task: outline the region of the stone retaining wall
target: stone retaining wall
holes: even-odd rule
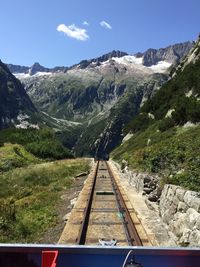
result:
[[[146,199],[146,203],[149,208],[157,207],[162,220],[165,224],[169,232],[173,233],[176,237],[176,243],[180,246],[189,246],[200,247],[200,193],[183,189],[182,187],[169,184],[165,184],[164,188],[160,187],[160,178],[157,176],[153,176],[146,173],[138,173],[138,172],[129,170],[127,166],[122,170],[124,175],[129,181],[129,185],[134,187],[138,193],[145,195]]]
[[[159,207],[160,215],[162,219],[168,226],[169,230],[173,232],[177,236],[178,242],[181,246],[200,246],[200,193],[192,191],[188,191],[178,186],[166,184],[163,190],[160,198]]]

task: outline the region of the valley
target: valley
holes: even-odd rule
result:
[[[113,51],[100,57],[88,60],[84,60],[77,64],[67,68],[59,67],[48,69],[36,63],[31,67],[23,67],[11,65],[7,65],[15,76],[20,79],[27,93],[38,111],[38,115],[40,123],[45,123],[48,127],[53,127],[64,142],[72,148],[76,156],[108,157],[109,153],[121,142],[123,133],[123,128],[133,117],[137,115],[140,107],[148,99],[166,82],[169,76],[169,70],[173,64],[177,64],[189,51],[193,45],[190,41],[185,43],[173,45],[162,49],[150,49],[143,53],[139,53],[132,55],[119,51]],[[62,134],[63,131],[69,134]]]
[[[0,184],[2,189],[0,195],[0,205],[2,212],[0,219],[1,242],[57,242],[66,222],[66,233],[76,232],[73,238],[60,237],[63,243],[77,243],[80,212],[76,214],[77,205],[86,205],[88,200],[80,201],[82,194],[91,190],[89,186],[85,187],[84,183],[91,185],[91,178],[93,167],[99,165],[90,159],[113,159],[109,162],[114,170],[113,176],[118,176],[117,183],[129,208],[129,212],[134,219],[145,244],[156,245],[190,246],[199,245],[200,230],[198,222],[200,205],[199,196],[199,123],[200,119],[199,82],[200,43],[198,39],[195,43],[189,42],[174,45],[160,49],[149,49],[145,52],[132,55],[119,51],[114,51],[96,58],[82,61],[70,67],[46,68],[37,63],[30,67],[0,63],[0,94],[1,98],[0,113]],[[102,183],[97,182],[97,193],[105,189]],[[117,228],[122,222],[117,219],[110,223]],[[130,245],[129,238],[125,241],[124,236],[121,241]],[[108,167],[106,178],[112,177]],[[101,237],[105,239],[107,234],[102,230]],[[152,227],[155,222],[152,217],[158,222],[158,227]],[[138,202],[138,207],[134,207],[134,201]],[[98,243],[97,237],[91,242]],[[126,215],[118,209],[122,217]],[[94,224],[99,225],[98,219]],[[173,203],[171,210],[169,204]]]

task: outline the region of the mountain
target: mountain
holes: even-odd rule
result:
[[[95,66],[101,65],[99,64],[101,63],[113,58],[113,57],[118,58],[128,55],[127,53],[117,50],[118,51],[114,50],[112,52],[105,54],[97,58],[95,58],[88,60],[84,60],[82,61],[77,65],[72,66],[72,68],[77,66],[82,69],[83,68],[85,68],[92,64],[93,64],[93,68]]]
[[[121,162],[124,158],[133,168],[157,174],[162,178],[161,184],[170,183],[183,186],[191,190],[200,191],[200,171],[199,167],[200,139],[200,37],[188,54],[171,72],[171,78],[139,109],[139,114],[130,120],[128,124],[124,125],[123,130],[124,138],[123,143],[114,150],[111,156]]]
[[[171,118],[174,122],[174,124],[183,124],[189,121],[196,122],[200,120],[200,104],[199,102],[200,92],[200,40],[199,38],[196,43],[187,56],[171,73],[172,79],[162,87],[160,91],[150,100],[146,102],[141,111],[146,113],[150,112],[154,115],[155,119],[162,120]]]
[[[191,42],[184,42],[186,43],[182,43],[169,46],[165,48],[161,48],[157,50],[152,48],[143,53],[137,53],[136,56],[139,57],[143,57],[143,64],[146,66],[156,65],[158,62],[162,61],[166,61],[174,64],[180,62],[181,59],[185,57],[193,46],[194,44]]]
[[[98,66],[103,62],[105,62],[114,58],[121,58],[125,56],[131,56],[124,52],[117,50],[113,50],[113,51],[103,55],[99,57],[88,60],[82,60],[81,62],[70,67],[59,66],[52,68],[47,68],[41,65],[37,62],[30,67],[10,64],[6,65],[13,74],[28,74],[31,76],[36,74],[39,72],[40,74],[44,73],[44,75],[47,73],[65,72],[71,69],[84,69],[88,67],[94,67]],[[192,42],[184,42],[186,43],[181,43],[169,46],[165,48],[155,49],[150,48],[143,53],[140,52],[135,54],[134,57],[138,58],[138,62],[142,59],[142,64],[147,67],[152,66],[164,61],[173,64],[178,63],[189,51],[192,48],[193,44]]]
[[[8,69],[14,74],[16,74],[20,75],[20,74],[24,75],[26,74],[31,76],[36,74],[39,73],[45,73],[43,74],[50,73],[60,72],[64,72],[68,69],[67,67],[59,66],[52,68],[48,68],[44,67],[37,62],[30,67],[17,65],[9,64],[7,64]]]
[[[63,70],[53,72],[52,69],[41,69],[41,66],[37,64],[24,73],[14,73],[24,85],[27,92],[38,110],[49,116],[52,120],[69,121],[74,125],[68,133],[60,134],[61,139],[65,142],[70,143],[69,136],[72,137],[74,131],[76,136],[71,143],[77,155],[89,155],[98,156],[107,155],[122,140],[122,128],[132,117],[137,115],[139,109],[147,99],[151,98],[154,94],[169,77],[169,68],[176,62],[187,54],[193,44],[189,43],[180,44],[162,49],[157,50],[153,53],[147,52],[134,55],[128,55],[127,53],[119,51],[113,51],[95,59],[81,61],[80,63]],[[148,65],[146,58],[150,58]]]
[[[6,64],[8,69],[10,70],[10,72],[14,74],[15,73],[28,73],[29,69],[30,68],[26,66],[16,65],[10,64]]]
[[[11,74],[7,66],[0,61],[0,129],[13,125],[18,122],[24,118],[23,116],[28,117],[33,114],[37,112],[37,111],[21,83],[15,76]]]

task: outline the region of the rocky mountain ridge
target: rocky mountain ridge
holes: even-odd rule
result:
[[[183,61],[173,71],[172,78],[167,81],[154,95],[145,102],[143,106],[139,109],[138,114],[123,127],[123,131],[124,135],[128,134],[129,138],[124,138],[125,142],[114,151],[113,155],[118,161],[124,159],[132,166],[141,170],[155,174],[159,174],[162,178],[164,183],[171,183],[176,185],[180,185],[188,189],[195,191],[200,191],[199,181],[200,177],[199,162],[200,125],[200,42],[200,38]]]
[[[166,61],[173,64],[177,63],[186,56],[193,46],[195,44],[192,42],[184,42],[186,43],[181,43],[169,46],[165,48],[155,49],[149,48],[146,52],[142,53],[137,53],[136,56],[139,57],[143,57],[143,64],[146,66],[156,65],[159,61]]]
[[[11,74],[7,66],[0,61],[0,129],[8,127],[14,124],[14,122],[18,120],[18,117],[21,113],[32,114],[36,113],[37,111],[35,107],[24,89],[24,88],[20,82],[15,76]]]
[[[106,155],[119,143],[122,138],[122,128],[133,116],[137,115],[140,106],[155,93],[168,78],[168,71],[170,66],[179,58],[186,55],[186,52],[190,49],[191,43],[177,45],[162,50],[165,52],[150,53],[151,61],[153,65],[145,66],[143,60],[149,53],[143,55],[139,54],[133,56],[121,51],[113,51],[100,57],[94,59],[81,61],[80,63],[66,69],[57,71],[53,71],[36,64],[26,73],[19,73],[15,74],[21,81],[24,85],[27,92],[35,105],[40,111],[49,116],[49,119],[61,123],[71,121],[70,123],[74,123],[72,131],[68,136],[76,136],[71,143],[68,137],[61,135],[65,143],[70,143],[77,155]],[[169,52],[173,49],[173,53]],[[73,134],[75,130],[76,134]]]
[[[146,51],[142,53],[140,52],[133,55],[129,55],[128,53],[118,50],[114,50],[110,52],[99,57],[87,60],[83,60],[76,64],[69,67],[59,66],[52,68],[47,68],[41,65],[37,62],[30,67],[10,64],[6,65],[13,74],[29,74],[30,76],[34,75],[39,72],[42,73],[48,73],[65,72],[72,69],[84,69],[90,67],[96,67],[101,65],[102,63],[110,60],[112,64],[112,58],[122,58],[128,56],[132,56],[137,58],[141,58],[141,64],[147,67],[158,64],[160,62],[165,61],[171,64],[178,63],[190,50],[194,44],[191,42],[184,42],[186,43],[181,43],[169,46],[165,48],[155,49],[150,48]]]
[[[37,62],[30,66],[32,67],[17,65],[11,64],[7,64],[8,69],[14,74],[29,74],[30,76],[34,75],[39,72],[44,73],[52,73],[61,72],[65,72],[69,69],[68,68],[63,66],[59,66],[52,68],[47,68],[41,65]]]

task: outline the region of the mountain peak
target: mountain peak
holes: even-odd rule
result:
[[[124,57],[122,56],[129,55],[125,52],[117,50],[114,50],[110,52],[102,55],[102,56],[88,60],[83,60],[78,64],[79,68],[82,68],[83,69],[87,67],[92,63],[93,63],[93,66],[97,66],[102,62],[104,62],[112,58],[113,57]],[[75,66],[77,66],[76,64]]]
[[[49,72],[50,70],[49,69],[44,67],[37,62],[36,62],[30,67],[29,72],[29,74],[32,75],[36,74],[38,72]]]
[[[23,86],[19,80],[17,80],[15,76],[11,74],[11,73],[8,68],[4,63],[0,61],[0,129],[13,125],[14,121],[16,121],[17,117],[20,113],[31,114],[37,112],[36,108],[35,107],[28,96]]]
[[[122,57],[129,54],[126,54],[128,53],[118,50],[113,50],[113,51],[106,54],[101,57],[110,57],[108,58],[117,57]]]
[[[35,62],[31,67],[31,68],[36,67],[43,67],[39,62]]]
[[[194,45],[193,42],[188,42],[190,41],[187,42],[171,45],[165,48],[155,49],[151,48],[142,54],[143,53],[139,53],[143,56],[143,64],[146,66],[156,65],[159,61],[166,61],[172,64],[179,62],[183,57],[187,55],[190,50],[193,46]]]

